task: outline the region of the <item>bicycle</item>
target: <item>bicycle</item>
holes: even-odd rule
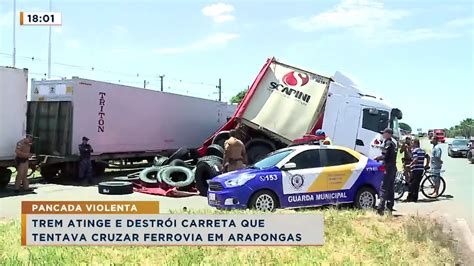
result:
[[[420,184],[420,192],[427,198],[431,199],[435,199],[443,195],[445,191],[446,187],[446,183],[443,177],[439,176],[440,182],[439,192],[437,196],[433,195],[435,186],[433,179],[433,171],[425,170],[423,174],[422,180]],[[395,196],[394,195],[395,200],[399,200],[403,197],[404,193],[408,191],[409,185],[405,178],[404,171],[398,171],[396,175],[394,188]],[[440,174],[446,172],[441,169]]]

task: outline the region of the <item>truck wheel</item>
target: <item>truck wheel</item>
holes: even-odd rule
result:
[[[247,142],[246,147],[247,156],[248,162],[249,164],[253,164],[258,161],[262,159],[268,154],[274,151],[275,151],[276,147],[275,146],[271,141],[264,139],[257,138]]]
[[[176,152],[172,154],[169,158],[164,164],[168,164],[172,161],[176,159],[182,159],[188,155],[189,154],[189,150],[187,148],[183,147],[180,147]]]
[[[143,183],[148,186],[158,186],[161,181],[159,174],[160,171],[167,166],[158,167],[154,166],[155,167],[151,167],[147,168],[140,172],[139,177],[140,181]]]
[[[193,171],[188,168],[181,166],[171,166],[159,172],[160,178],[162,181],[170,186],[176,187],[178,188],[185,187],[190,185],[194,182],[194,178]]]
[[[162,166],[167,162],[169,158],[164,156],[158,155],[154,158],[153,163],[153,165],[156,166]]]
[[[213,144],[209,146],[208,147],[206,151],[206,156],[216,156],[222,158],[223,158],[224,154],[224,148],[217,144]]]
[[[131,182],[121,181],[109,181],[107,182],[102,182],[98,184],[98,190],[100,194],[119,195],[129,194],[133,193],[133,185]]]
[[[363,187],[358,190],[354,202],[354,206],[359,209],[374,209],[376,204],[376,194],[375,190],[369,187]]]
[[[208,189],[208,185],[207,181],[220,174],[220,171],[221,163],[215,160],[200,160],[197,164],[194,177],[195,177],[196,187],[201,195],[203,196],[207,196]]]
[[[212,144],[216,144],[224,148],[224,144],[226,140],[230,138],[230,134],[229,131],[221,131],[213,138],[212,143]]]
[[[279,202],[277,196],[272,191],[268,190],[261,190],[256,193],[252,196],[248,206],[252,209],[258,210],[259,211],[272,212],[276,210],[279,206]]]
[[[106,169],[108,165],[107,163],[94,161],[93,160],[92,165],[93,173],[95,177],[99,177],[103,175],[104,175]]]
[[[40,172],[41,176],[49,182],[54,181],[52,180],[58,177],[59,169],[56,165],[45,165],[40,167]]]
[[[0,168],[0,189],[3,189],[7,187],[10,181],[12,172],[10,169],[5,168],[1,167],[3,168]]]

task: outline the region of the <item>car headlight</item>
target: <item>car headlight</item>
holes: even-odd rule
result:
[[[252,179],[257,175],[253,174],[242,174],[237,177],[230,179],[226,181],[225,182],[226,187],[235,187],[244,185],[247,182]]]
[[[456,148],[452,148],[452,151],[456,151],[455,152],[459,150]]]

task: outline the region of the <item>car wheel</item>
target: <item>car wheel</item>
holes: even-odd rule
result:
[[[467,155],[467,159],[468,159],[470,163],[474,163],[473,158],[472,151],[469,151]]]
[[[449,157],[453,157],[452,152],[451,150],[448,150],[448,155]]]
[[[376,204],[376,194],[375,190],[369,187],[363,187],[357,192],[356,197],[354,203],[355,207],[359,209],[374,209]]]
[[[258,192],[253,195],[250,201],[249,207],[256,210],[260,211],[271,212],[276,210],[279,206],[278,202],[278,198],[276,196],[272,191],[267,190],[263,190]]]

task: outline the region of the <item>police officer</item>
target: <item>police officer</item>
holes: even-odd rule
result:
[[[394,186],[395,178],[397,170],[396,165],[396,144],[392,140],[393,130],[387,127],[383,132],[383,137],[384,139],[382,155],[374,159],[377,160],[383,160],[385,167],[385,171],[381,187],[381,194],[380,196],[381,200],[377,209],[377,214],[383,215],[386,207],[391,213],[393,211],[394,203]]]
[[[229,131],[230,137],[229,139],[225,141],[224,146],[225,151],[223,161],[223,172],[228,172],[244,168],[247,163],[247,158],[245,146],[237,137],[237,130],[233,129]]]
[[[91,161],[91,154],[93,150],[90,144],[88,144],[89,139],[87,137],[83,137],[82,140],[82,144],[79,145],[80,157],[79,171],[79,175],[78,176],[80,181],[84,181],[87,177],[89,184],[92,184],[93,182],[92,166]]]
[[[15,192],[19,193],[21,188],[25,191],[32,191],[29,187],[29,183],[27,175],[29,165],[28,161],[30,156],[31,146],[33,143],[33,136],[28,134],[27,134],[25,138],[17,142],[16,146],[15,155],[15,161],[17,169],[17,173],[15,181]]]

